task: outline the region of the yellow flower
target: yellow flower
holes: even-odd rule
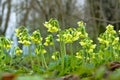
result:
[[[114,26],[110,24],[105,28],[108,30],[113,30],[114,28]]]
[[[90,46],[91,49],[95,49],[96,45],[96,44]]]
[[[55,60],[56,60],[56,56],[54,55],[52,55],[52,59]]]
[[[36,48],[35,50],[36,54],[39,54],[39,49]]]
[[[30,37],[32,41],[36,44],[38,44],[42,42],[42,38],[40,38]]]
[[[90,48],[88,51],[88,53],[92,53],[93,51],[94,50]]]
[[[21,41],[18,41],[18,43],[22,43],[23,45],[23,41],[19,40]]]
[[[22,50],[16,50],[16,55],[20,55],[22,52]]]
[[[38,44],[42,42],[42,38],[40,34],[39,30],[35,30],[37,31],[34,31],[30,38],[32,41],[33,42],[36,44]]]
[[[87,60],[90,61],[90,59],[91,58],[87,57]]]
[[[9,43],[7,46],[6,44],[6,49],[10,49],[11,47],[11,45]]]
[[[84,22],[83,21],[79,21],[77,24],[79,25],[77,26],[83,27],[84,26]]]
[[[114,26],[109,24],[106,28],[106,32],[109,34],[116,34],[116,31],[114,30]]]
[[[18,47],[16,47],[15,51],[16,55],[20,55],[23,51]]]
[[[74,42],[72,40],[73,36],[70,34],[64,34],[63,36],[65,40],[65,43],[69,43]]]
[[[104,39],[104,43],[108,46],[109,45],[109,41],[105,40]]]
[[[46,42],[43,44],[46,46],[48,46],[48,43]]]
[[[48,32],[57,32],[59,29],[56,27],[52,27],[48,29]]]
[[[95,59],[95,53],[92,54],[92,59]]]
[[[44,25],[48,30],[48,32],[52,32],[50,33],[55,32],[59,31],[59,26],[58,21],[54,19],[50,19],[49,21],[44,23]]]
[[[84,42],[82,41],[80,42],[81,46],[85,46],[88,45]]]
[[[76,58],[81,59],[82,59],[82,57],[78,51],[76,54]]]
[[[18,42],[23,44],[23,45],[27,46],[31,44],[31,42],[26,40],[22,40],[24,41],[18,41]]]
[[[27,46],[31,44],[31,42],[26,40],[24,40],[23,43],[23,45]]]
[[[108,46],[109,45],[109,41],[107,40],[101,39],[103,38],[98,38],[98,39],[101,44],[104,44]]]
[[[35,50],[35,51],[37,55],[40,54],[45,54],[47,52],[42,45],[39,45]]]
[[[112,45],[114,45],[118,43],[119,39],[119,37],[116,37],[113,41]]]
[[[118,31],[119,33],[120,35],[120,30]]]
[[[46,46],[50,45],[54,45],[53,40],[53,35],[48,35],[45,39],[45,41],[44,45]]]
[[[103,41],[103,39],[99,38],[98,39],[101,44]]]
[[[44,49],[42,49],[41,52],[42,54],[46,54],[44,53],[48,52]]]

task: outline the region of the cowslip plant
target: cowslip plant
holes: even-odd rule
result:
[[[42,38],[40,34],[40,31],[38,30],[34,31],[33,33],[30,37],[33,43],[36,44],[40,44],[42,42]]]
[[[23,46],[23,47],[27,48],[27,52],[26,53],[23,49],[23,54],[24,54],[28,53],[30,57],[31,65],[32,67],[33,65],[32,54],[30,50],[31,50],[30,47],[31,42],[30,39],[31,39],[29,33],[28,34],[28,29],[27,29],[23,26],[21,26],[15,30],[16,34],[16,36],[17,36],[19,40],[18,43],[22,44]]]
[[[0,68],[4,69],[5,71],[6,66],[7,68],[7,63],[9,63],[11,64],[11,58],[12,58],[9,54],[10,50],[12,46],[12,42],[13,44],[12,40],[9,39],[4,37],[0,37]],[[5,67],[5,68],[1,68],[3,67]],[[9,61],[10,62],[8,62],[8,61]]]
[[[31,44],[30,39],[30,35],[29,37],[28,30],[23,26],[22,26],[17,29],[16,30],[16,35],[19,39],[19,41],[17,41],[25,46],[29,46]]]
[[[44,23],[44,25],[48,30],[47,31],[52,33],[57,32],[61,29],[59,29],[59,24],[57,20],[55,19],[50,19],[49,21]]]
[[[90,61],[90,58],[94,52],[94,50],[96,46],[97,45],[92,43],[94,42],[88,37],[88,34],[85,29],[85,23],[83,21],[79,21],[78,24],[78,28],[76,29],[78,33],[79,31],[78,37],[79,35],[80,42],[79,42],[82,48],[82,53],[80,49],[80,51],[76,53],[76,57],[79,58],[81,58],[81,56],[82,54],[82,58],[84,58],[83,60],[85,60],[85,62],[88,61]]]
[[[59,58],[59,52],[57,51],[53,53],[51,58],[54,60],[58,60]]]
[[[44,55],[47,51],[45,49],[43,44],[42,43],[43,38],[42,38],[39,30],[37,30],[33,32],[30,38],[32,39],[30,40],[34,43],[35,47],[34,45],[34,51],[37,58],[38,64],[39,67],[41,65],[39,63],[41,62],[39,60],[43,61],[42,62],[42,66],[47,68],[47,63],[46,63]],[[40,59],[38,58],[42,58]],[[39,57],[39,56],[40,56],[40,57]]]
[[[14,43],[9,39],[4,37],[0,37],[0,43],[4,49],[8,50],[12,47],[12,43]]]
[[[57,35],[58,37],[57,41],[60,42],[60,41],[64,42],[65,47],[67,45],[65,44],[70,44],[71,55],[73,55],[73,48],[72,50],[73,45],[72,44],[79,39],[79,35],[82,34],[78,31],[76,30],[78,29],[72,28],[68,28],[70,29],[66,29],[60,32],[62,33]],[[66,50],[66,49],[65,48],[65,50]]]
[[[54,35],[49,35],[45,38],[45,42],[44,44],[45,46],[49,46],[52,45],[50,46],[54,45],[53,36]]]
[[[84,52],[84,56],[86,61],[88,59],[89,60],[91,55],[94,53],[95,52],[93,52],[96,46],[96,45],[92,43],[93,41],[88,38],[81,40],[80,43]]]
[[[60,34],[57,35],[58,37],[57,41],[61,41],[60,40],[64,42],[67,43],[72,43],[77,40],[79,39],[80,32],[79,32],[74,28],[68,28],[70,29],[66,29],[66,30],[62,32],[62,36],[58,35]],[[60,38],[61,38],[62,39],[60,39]]]
[[[79,36],[81,39],[84,38],[88,37],[88,34],[85,29],[85,23],[82,21],[80,21],[77,23],[78,25],[77,31],[79,32]]]
[[[22,55],[23,51],[18,47],[15,47],[15,54],[18,56]]]
[[[0,37],[0,56],[5,55],[5,53],[9,54],[8,53],[12,46],[12,42],[13,44],[12,40],[9,39],[4,37]]]
[[[40,45],[37,45],[36,49],[35,47],[35,52],[37,55],[40,54],[45,54],[46,52],[46,50],[45,50],[43,45],[42,44],[38,44]]]
[[[47,65],[44,55],[46,52],[46,50],[45,50],[43,45],[41,44],[40,44],[36,46],[35,51],[36,55],[39,56],[40,55],[41,56],[40,59],[41,57],[42,62],[42,66],[46,68],[48,68]],[[38,59],[38,63],[39,63],[39,59]],[[39,58],[38,56],[37,59],[38,58]]]
[[[106,31],[99,36],[98,39],[98,40],[100,44],[100,51],[104,52],[102,53],[107,53],[102,55],[103,54],[100,54],[106,58],[107,55],[108,59],[112,60],[111,59],[113,58],[114,60],[115,56],[118,57],[116,55],[119,53],[120,47],[119,48],[120,44],[119,37],[118,38],[117,33],[114,29],[114,26],[110,25],[109,24],[106,28]]]

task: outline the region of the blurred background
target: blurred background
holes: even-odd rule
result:
[[[115,26],[115,30],[119,30],[120,28],[120,0],[0,0],[0,36],[3,35],[14,40],[16,39],[14,29],[22,25],[26,26],[29,30],[31,32],[32,32],[37,29],[40,29],[42,36],[46,36],[46,29],[43,25],[44,22],[49,20],[51,18],[56,18],[60,23],[61,28],[64,29],[70,27],[76,27],[78,21],[82,20],[86,23],[86,27],[87,31],[88,32],[90,37],[96,42],[96,37],[101,33],[105,31],[105,28],[107,24],[111,24]]]

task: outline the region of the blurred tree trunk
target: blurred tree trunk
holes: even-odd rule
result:
[[[11,0],[6,0],[8,1],[3,2],[3,5],[1,2],[2,0],[0,1],[0,5],[2,9],[1,11],[2,11],[0,15],[0,35],[5,35],[7,29],[9,25],[8,26],[10,17],[11,11]],[[2,29],[2,27],[3,21],[5,21],[4,25],[4,29]],[[6,9],[5,6],[7,6],[7,13],[4,13],[5,9]],[[4,18],[3,17],[5,16],[5,20],[3,20]]]
[[[7,12],[6,16],[4,29],[3,34],[4,35],[7,29],[10,17],[11,11],[11,0],[7,0],[7,5],[8,3],[7,8]]]

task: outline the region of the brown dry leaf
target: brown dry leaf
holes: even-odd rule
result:
[[[16,75],[9,73],[3,73],[2,78],[2,80],[14,80],[16,77]]]
[[[109,70],[114,71],[116,69],[120,68],[120,62],[111,62],[109,66]]]

